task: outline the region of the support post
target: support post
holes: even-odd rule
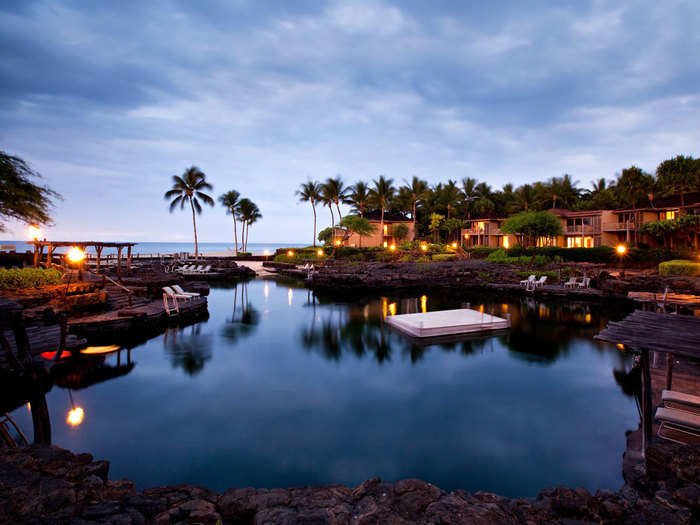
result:
[[[117,275],[119,280],[121,281],[121,255],[122,247],[120,246],[118,247],[117,248]]]
[[[131,271],[132,251],[132,246],[128,246],[127,249],[127,271],[129,272]]]
[[[103,249],[104,248],[100,245],[95,245],[96,251],[96,273],[100,273],[101,261],[101,253]]]
[[[33,265],[36,269],[37,268],[39,267],[40,257],[39,250],[39,246],[35,240],[34,249]]]
[[[665,390],[672,390],[672,377],[674,357],[672,353],[666,353],[666,381]]]
[[[641,367],[642,379],[642,449],[645,453],[647,446],[650,444],[652,436],[652,418],[653,420],[652,410],[651,371],[650,370],[649,351],[646,349],[642,349],[640,363]]]

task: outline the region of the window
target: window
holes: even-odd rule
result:
[[[485,223],[480,221],[481,222],[477,222],[477,228],[480,233],[483,233],[485,229]]]
[[[385,223],[383,227],[384,231],[385,232],[383,232],[385,236],[388,235],[388,225],[386,224]]]
[[[502,239],[502,246],[507,249],[510,247],[509,244],[509,240],[507,236],[503,236]]]
[[[582,237],[578,236],[574,237],[567,237],[567,248],[579,248],[583,247],[586,248],[590,248],[594,247],[594,241],[593,237],[589,236]]]
[[[543,237],[538,237],[536,241],[536,247],[553,246],[554,244],[554,238],[550,237],[546,237],[542,236]]]
[[[660,219],[663,220],[672,220],[676,218],[676,210],[672,211],[661,212],[661,216]]]

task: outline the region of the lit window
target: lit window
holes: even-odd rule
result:
[[[509,240],[507,236],[504,236],[503,239],[503,247],[507,249],[508,247],[509,249]]]
[[[388,225],[384,224],[383,228],[384,230],[384,235],[388,235]]]
[[[665,216],[664,218],[667,220],[672,220],[676,218],[676,211],[667,211],[666,213],[665,211]],[[663,216],[663,212],[662,215]]]
[[[553,244],[553,239],[550,237],[538,237],[536,242],[536,246],[541,247],[548,246],[552,246]]]
[[[483,232],[485,229],[485,223],[480,221],[481,222],[477,222],[477,228],[479,232]]]

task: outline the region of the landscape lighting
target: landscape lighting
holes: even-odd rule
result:
[[[85,256],[85,252],[81,249],[77,247],[72,247],[67,253],[67,257],[69,261],[74,263],[78,263],[84,260]]]
[[[389,248],[392,252],[396,250],[396,245],[394,244],[392,244]]]
[[[317,254],[320,258],[321,257],[325,254],[324,253],[323,249],[318,249]]]
[[[421,244],[420,249],[421,247],[421,250],[425,252],[428,248],[427,244]]]
[[[294,251],[292,250],[288,250],[287,255],[289,257],[293,257],[294,255]]]
[[[620,244],[618,246],[617,244],[616,250],[619,255],[623,255],[626,253],[627,249],[626,245]]]
[[[42,233],[42,231],[39,226],[38,226],[34,224],[30,224],[27,230],[28,237],[33,240],[38,240]]]

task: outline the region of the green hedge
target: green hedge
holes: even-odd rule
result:
[[[700,263],[687,260],[671,260],[659,264],[659,273],[663,275],[680,275],[691,276],[700,275]]]
[[[510,250],[498,249],[489,254],[487,261],[495,263],[519,265],[526,265],[543,266],[552,262],[552,259],[546,255],[540,253],[538,254],[533,253],[529,254],[526,251],[524,255],[516,256],[509,255]]]
[[[613,261],[615,257],[615,249],[608,246],[604,246],[592,248],[572,248],[550,247],[529,247],[523,250],[520,246],[516,246],[507,250],[507,256],[514,257],[521,255],[533,256],[538,255],[543,255],[555,260],[556,256],[562,260],[576,262],[595,262],[604,263]]]
[[[495,252],[498,248],[495,248],[478,246],[476,247],[472,247],[464,250],[470,253],[471,258],[480,259],[487,258],[491,253]]]
[[[0,269],[0,289],[30,288],[45,285],[54,285],[60,282],[62,275],[58,270],[54,269],[26,268],[21,269]]]
[[[438,253],[440,254],[435,254],[432,256],[432,260],[435,261],[453,261],[457,259],[457,256],[453,254],[447,253]]]

